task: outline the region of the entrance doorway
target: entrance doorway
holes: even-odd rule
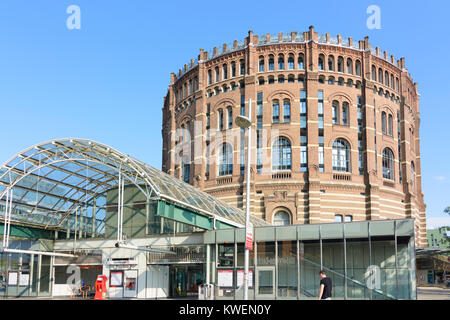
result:
[[[275,266],[269,266],[267,267],[260,267],[256,269],[256,298],[262,298],[275,299]]]
[[[170,275],[169,279],[170,297],[187,297],[191,296],[198,295],[198,288],[200,284],[204,283],[205,277],[203,264],[195,264],[191,265],[170,265],[169,270]]]

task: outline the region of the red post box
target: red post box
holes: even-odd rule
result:
[[[94,300],[105,300],[106,298],[107,288],[106,290],[107,276],[105,275],[99,275],[97,278],[95,285],[96,292],[95,295]]]

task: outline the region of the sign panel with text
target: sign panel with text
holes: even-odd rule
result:
[[[253,226],[251,223],[246,233],[246,248],[249,250],[253,250]]]

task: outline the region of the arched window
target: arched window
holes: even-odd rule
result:
[[[284,60],[284,56],[283,54],[279,54],[278,59],[278,70],[284,70],[285,67],[284,66],[285,61]]]
[[[274,82],[274,77],[273,76],[269,76],[268,79],[268,84],[273,84]]]
[[[349,103],[347,102],[343,102],[342,109],[342,125],[348,125],[349,123]]]
[[[294,69],[294,56],[293,54],[289,54],[288,59],[288,69],[290,69],[290,70]]]
[[[383,72],[381,68],[379,68],[378,73],[378,80],[382,85],[383,83]]]
[[[333,76],[330,76],[328,80],[328,84],[330,85],[334,85],[335,79]]]
[[[303,70],[304,68],[304,58],[303,54],[299,54],[298,59],[298,69]],[[323,61],[322,63],[322,70],[323,68]]]
[[[343,216],[341,214],[337,214],[336,216],[335,214],[335,218],[334,221],[338,223],[344,222],[343,221]]]
[[[390,113],[388,117],[388,132],[390,136],[393,136],[393,117]]]
[[[264,66],[264,58],[265,57],[261,56],[259,58],[259,70],[260,72],[264,72],[265,71]]]
[[[243,59],[240,59],[240,75],[244,75],[245,73],[245,63]]]
[[[219,151],[219,176],[230,175],[232,174],[233,168],[233,151],[231,145],[227,143],[223,143]]]
[[[318,60],[318,69],[320,70],[324,70],[324,55],[322,54],[320,54]]]
[[[411,186],[413,193],[415,190],[415,167],[413,162],[411,162],[411,168],[410,166],[411,174]]]
[[[190,179],[190,162],[188,157],[187,156],[183,156],[182,160],[183,164],[182,169],[182,178],[184,182],[189,183]]]
[[[219,67],[215,67],[215,82],[219,82],[220,81],[219,74]]]
[[[279,75],[278,78],[278,83],[284,83],[284,79],[285,81],[284,75]]]
[[[295,76],[291,74],[289,75],[288,76],[288,83],[295,83]]]
[[[259,77],[258,80],[259,85],[264,85],[265,82],[264,77]]]
[[[225,83],[222,87],[222,92],[228,92],[228,87]]]
[[[279,123],[280,118],[279,101],[280,100],[273,100],[272,107],[273,110],[272,115],[272,119],[273,123]]]
[[[376,72],[376,68],[373,64],[372,67],[372,81],[376,81],[377,79]]]
[[[274,57],[273,55],[269,55],[268,63],[269,69],[269,71],[274,70]]]
[[[328,58],[328,71],[334,71],[334,62],[335,64],[334,56],[330,55]]]
[[[338,86],[343,86],[345,81],[344,78],[340,77],[338,79]]]
[[[355,73],[357,76],[361,76],[361,62],[358,60],[356,60],[355,65]]]
[[[389,148],[385,148],[383,151],[382,157],[383,173],[383,178],[387,179],[394,180],[394,157],[393,153]]]
[[[333,143],[332,152],[332,159],[333,171],[342,172],[351,172],[350,159],[350,146],[348,142],[344,139],[338,139]]]
[[[382,115],[382,133],[384,134],[388,133],[386,131],[386,123],[387,125],[386,120],[387,122],[386,115],[386,114],[383,110]]]
[[[274,171],[287,170],[291,170],[291,143],[287,138],[281,137],[274,142],[272,149],[272,168]]]
[[[386,70],[385,75],[385,85],[388,86],[389,86],[389,74]]]
[[[212,71],[210,70],[208,70],[208,83],[209,85],[212,84]]]
[[[229,79],[228,78],[228,68],[227,64],[223,64],[222,69],[223,80]]]
[[[398,93],[400,89],[399,84],[399,78],[396,78],[396,90]]]
[[[339,102],[337,101],[333,101],[332,104],[332,124],[339,124]]]
[[[353,87],[353,80],[352,79],[348,79],[347,82],[347,87]]]
[[[289,99],[285,99],[283,102],[283,122],[290,122],[290,101]]]
[[[290,216],[287,212],[283,211],[280,211],[276,213],[273,218],[273,225],[278,226],[285,226],[290,225]]]
[[[347,59],[347,73],[349,74],[353,74],[353,63],[352,59],[348,58],[350,59]]]
[[[236,64],[233,60],[233,62],[231,62],[231,77],[235,77],[236,75]]]
[[[224,126],[224,118],[223,111],[224,110],[220,109],[218,111],[218,126],[219,130],[223,130]]]
[[[338,57],[338,70],[336,71],[341,72],[343,73],[344,71],[344,59],[342,57]]]
[[[395,86],[394,77],[391,73],[391,75],[390,82],[391,80],[390,84],[392,89],[395,90]]]

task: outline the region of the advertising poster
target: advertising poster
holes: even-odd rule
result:
[[[13,272],[9,272],[8,281],[8,285],[13,286],[13,285],[17,285],[18,281],[18,272],[14,272],[16,271]]]
[[[28,286],[29,284],[29,279],[30,275],[27,273],[21,273],[19,279],[19,286]]]
[[[218,286],[221,287],[232,287],[233,285],[233,270],[218,270]]]
[[[123,272],[121,271],[111,271],[110,278],[110,286],[113,287],[117,287],[122,286],[122,282]]]

